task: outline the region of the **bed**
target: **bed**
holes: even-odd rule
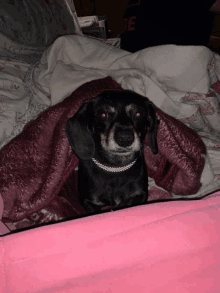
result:
[[[0,12],[0,205],[0,292],[122,292],[188,292],[219,292],[220,241],[219,237],[220,215],[219,211],[220,197],[220,115],[219,109],[220,89],[220,57],[204,46],[184,46],[166,45],[148,48],[133,54],[110,45],[101,40],[82,35],[74,8],[73,2],[61,0],[28,2],[21,1],[5,1]],[[145,157],[149,172],[149,204],[113,211],[108,211],[95,215],[87,215],[77,200],[77,170],[78,160],[72,152],[64,131],[67,118],[73,116],[83,102],[97,95],[105,89],[130,89],[151,99],[157,107],[157,116],[160,121],[158,140],[160,154],[152,158],[146,140]],[[173,165],[164,176],[163,170],[167,159]],[[61,11],[58,18],[56,8]],[[41,13],[41,20],[36,16]]]

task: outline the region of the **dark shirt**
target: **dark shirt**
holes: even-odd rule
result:
[[[215,1],[211,0],[202,1],[200,0],[185,0],[181,2],[172,0],[150,0],[128,0],[127,8],[124,13],[123,22],[124,22],[123,29],[121,36],[121,48],[128,51],[133,52],[143,49],[147,47],[165,44],[188,45],[207,45],[208,43],[211,32],[213,19],[213,15],[209,13],[209,9]]]

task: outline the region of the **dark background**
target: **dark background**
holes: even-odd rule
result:
[[[109,37],[116,37],[120,34],[123,29],[123,17],[126,7],[128,0],[74,0],[74,4],[79,17],[84,16],[99,15],[106,15],[107,17],[109,33]],[[217,52],[220,51],[220,11],[213,11],[213,18],[214,18],[212,30],[210,37],[209,46],[211,49]],[[210,7],[211,1],[205,1],[200,2],[206,2]],[[151,11],[156,16],[158,11]],[[181,6],[181,2],[176,1],[178,2],[178,8]],[[197,10],[193,13],[199,12],[199,6]],[[190,6],[188,8],[190,11]],[[159,11],[159,5],[158,8]]]
[[[122,20],[127,0],[74,0],[74,3],[78,17],[84,16],[99,15],[97,16],[105,15],[107,16],[108,26],[109,31],[110,29],[109,36],[110,37],[117,37],[121,32]]]

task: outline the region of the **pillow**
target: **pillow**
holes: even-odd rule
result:
[[[38,61],[46,47],[50,45],[56,38],[60,36],[79,32],[79,28],[77,26],[77,21],[73,13],[71,13],[67,6],[68,5],[65,0],[34,0],[30,1],[20,0],[6,0],[1,2],[0,17],[0,54],[4,59],[24,61],[29,63]]]
[[[27,63],[35,63],[39,61],[46,47],[33,47],[20,44],[13,41],[7,37],[0,33],[0,58],[9,61],[17,61]]]
[[[50,45],[58,36],[66,34],[75,33],[76,31],[75,25],[73,17],[67,9],[66,2],[62,0],[33,0],[29,1],[21,0],[6,0],[2,1],[0,13],[0,32],[2,33],[14,41],[22,44],[36,47],[41,46]]]

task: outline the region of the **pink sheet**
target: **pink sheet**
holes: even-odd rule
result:
[[[0,293],[51,292],[70,292],[79,293],[104,292],[149,293],[164,292],[193,293],[220,292],[220,213],[219,209],[220,201],[220,191],[205,198],[199,200],[156,203],[84,218],[42,227],[10,235],[0,238]]]

